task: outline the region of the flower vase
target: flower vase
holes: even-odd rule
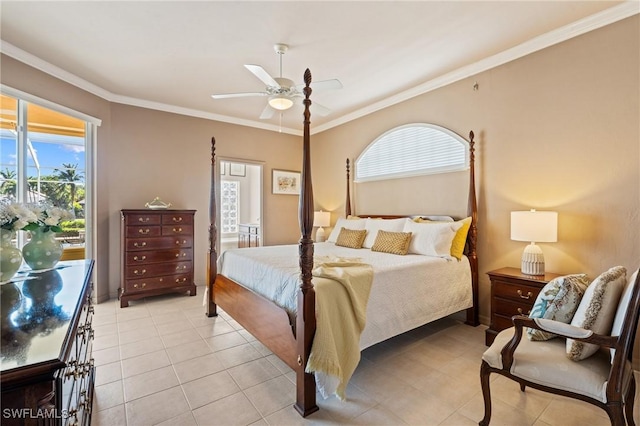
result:
[[[20,250],[13,245],[13,241],[15,238],[15,231],[0,229],[0,282],[8,282],[16,273],[20,267],[22,262],[22,255]]]
[[[61,242],[55,239],[55,233],[51,231],[45,231],[41,228],[31,231],[31,240],[23,246],[22,253],[25,261],[30,268],[34,270],[50,269],[54,267],[59,261],[63,251]]]

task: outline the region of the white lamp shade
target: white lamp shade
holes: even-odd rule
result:
[[[286,110],[292,107],[294,102],[290,99],[285,97],[281,97],[276,95],[269,98],[268,102],[270,106],[277,110]]]
[[[530,211],[517,211],[511,212],[511,240],[519,241],[540,242],[557,242],[557,212],[547,211],[538,211],[532,210]]]
[[[330,224],[330,212],[318,211],[319,212],[314,212],[314,219],[313,226],[316,227],[328,227]]]

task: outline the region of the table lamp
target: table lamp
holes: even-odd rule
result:
[[[534,243],[539,242],[557,242],[557,212],[547,211],[537,211],[533,209],[529,211],[517,211],[511,212],[511,240],[518,241],[529,241],[530,243],[523,251],[521,263],[521,273],[528,275],[544,275],[545,271],[544,258],[543,253],[541,248]]]
[[[330,212],[325,212],[321,210],[321,211],[314,212],[314,221],[313,226],[318,228],[316,232],[316,242],[325,242],[325,232],[323,228],[330,225]]]

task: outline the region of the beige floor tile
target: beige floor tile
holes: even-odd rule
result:
[[[100,350],[113,347],[117,347],[120,343],[118,333],[114,334],[110,334],[101,336],[95,336],[92,345],[93,350]]]
[[[582,401],[576,400],[570,398],[554,397],[538,419],[553,426],[579,426],[588,424],[591,426],[603,426],[610,425],[610,421],[605,411],[595,406]]]
[[[120,352],[121,348],[119,347],[114,347],[101,350],[96,350],[92,351],[92,355],[94,359],[94,365],[98,366],[115,362],[120,360],[121,358]]]
[[[126,416],[124,403],[116,406],[106,409],[100,411],[96,410],[94,404],[94,409],[92,413],[91,424],[93,426],[126,426]]]
[[[245,389],[279,376],[282,374],[276,367],[265,358],[262,358],[227,369],[229,373],[241,389]]]
[[[160,350],[164,348],[161,338],[156,336],[138,341],[120,345],[120,353],[122,360],[130,358]]]
[[[155,324],[158,325],[171,323],[188,321],[186,316],[184,315],[183,311],[174,311],[172,312],[156,313],[152,313],[152,319]]]
[[[99,411],[113,407],[124,403],[123,390],[123,385],[121,381],[117,381],[94,387],[95,396],[93,404],[93,408],[95,411]]]
[[[108,383],[121,380],[122,378],[122,366],[120,361],[111,363],[99,365],[96,369],[95,385],[97,386]]]
[[[269,355],[265,358],[271,362],[281,373],[285,374],[289,373],[293,371],[288,365],[277,356],[275,355]]]
[[[239,392],[240,389],[228,372],[222,371],[189,382],[182,385],[182,388],[187,398],[187,400],[192,410]]]
[[[209,353],[209,354],[178,363],[172,365],[181,384],[224,370],[224,367],[221,362],[214,353]]]
[[[520,410],[526,412],[529,417],[538,418],[543,411],[548,407],[552,399],[552,394],[547,393],[531,388],[526,388],[525,392],[520,391],[520,385],[516,382],[499,375],[497,379],[491,382],[490,387],[492,400],[499,400]]]
[[[328,412],[330,417],[341,423],[348,423],[355,418],[361,415],[378,404],[373,398],[363,392],[353,385],[348,385],[346,391],[346,400],[340,400],[337,396],[332,395],[325,399],[318,393],[316,397],[317,403],[322,412]]]
[[[536,417],[524,411],[507,404],[497,399],[492,401],[492,413],[490,422],[491,426],[530,426],[535,422]],[[456,411],[465,417],[476,420],[478,422],[484,418],[484,403],[482,395],[476,395],[466,404]]]
[[[296,394],[295,385],[282,376],[280,376],[244,390],[245,394],[263,417],[273,413],[285,407],[290,406],[295,403]]]
[[[191,359],[212,353],[211,349],[209,347],[203,340],[199,340],[181,345],[167,348],[166,351],[172,363],[174,364]]]
[[[118,326],[116,322],[111,323],[102,325],[96,325],[94,320],[92,327],[94,331],[94,335],[96,339],[104,337],[109,335],[118,334]]]
[[[478,421],[468,418],[457,412],[455,412],[441,423],[440,422],[440,426],[478,426]],[[539,425],[542,426],[544,425]]]
[[[240,425],[247,425],[260,420],[261,416],[246,396],[241,392],[232,395],[201,407],[193,411],[194,416],[198,425],[203,426],[216,424],[229,426]]]
[[[315,426],[336,425],[340,423],[334,419],[327,410],[321,409],[309,415],[305,418],[301,417],[295,409],[291,406],[288,406],[265,417],[265,423],[269,425],[303,426]]]
[[[96,311],[92,318],[92,324],[95,326],[101,326],[113,324],[117,324],[117,316],[113,313],[104,313],[100,314]]]
[[[402,394],[402,398],[398,398],[396,394],[379,404],[409,424],[416,425],[436,425],[440,423],[450,416],[456,411],[456,407],[444,400],[436,396],[416,390],[414,392]]]
[[[160,336],[166,348],[174,347],[193,342],[198,341],[202,341],[202,338],[198,334],[193,328],[189,328],[184,330]]]
[[[180,387],[178,386],[149,395],[126,403],[127,426],[149,425],[153,425],[175,418],[180,415],[189,411],[189,407],[185,397]]]
[[[121,344],[126,344],[136,342],[150,338],[159,335],[154,324],[149,326],[141,327],[128,331],[120,331],[119,336]]]
[[[155,370],[129,377],[123,379],[125,402],[129,402],[179,385],[178,380],[172,367],[168,366],[163,368]]]
[[[117,323],[118,331],[122,333],[124,332],[128,332],[136,330],[140,328],[151,327],[156,325],[153,320],[150,316],[148,317],[134,319],[126,321],[121,321]]]
[[[248,343],[227,349],[216,352],[226,369],[234,366],[260,358],[262,356]]]
[[[161,324],[155,324],[158,331],[159,335],[163,336],[175,333],[187,331],[187,330],[191,331],[195,330],[193,326],[187,319],[183,317],[181,321],[172,322]]]
[[[254,341],[249,341],[252,347],[253,347],[264,357],[268,356],[272,354],[271,350],[264,345],[260,342],[256,340],[252,340]],[[243,330],[238,332],[238,334],[243,335],[242,332]]]
[[[205,340],[211,349],[212,351],[216,352],[237,346],[243,345],[248,343],[247,340],[238,332],[234,331],[232,332],[218,335],[210,337],[206,337]]]
[[[164,367],[169,366],[171,363],[165,350],[157,351],[130,358],[124,359],[122,362],[122,377],[126,378]]]
[[[196,329],[199,335],[205,338],[224,334],[229,333],[236,331],[228,322],[220,318],[214,322],[211,322],[202,326],[198,326]]]
[[[189,310],[183,312],[191,324],[196,328],[208,326],[216,322],[216,321],[225,322],[224,318],[219,316],[213,317],[208,317],[204,314],[204,310],[203,306],[198,308]]]
[[[121,308],[116,310],[117,322],[123,322],[145,318],[150,316],[149,311],[143,306],[130,306],[135,309]],[[130,303],[140,304],[145,304],[141,301],[133,301]]]
[[[481,387],[477,372],[474,376],[468,376],[464,379],[462,376],[454,377],[436,371],[434,374],[418,376],[420,377],[414,382],[413,386],[420,390],[425,394],[445,401],[456,409],[461,407],[467,403],[474,395],[481,393]]]
[[[381,426],[400,425],[405,425],[406,423],[400,418],[390,411],[379,405],[372,408],[355,418],[349,421],[350,425],[374,426],[377,425]]]
[[[191,411],[189,411],[178,415],[178,416],[157,424],[157,426],[198,426],[194,417]]]

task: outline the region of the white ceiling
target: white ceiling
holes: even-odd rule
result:
[[[336,78],[342,82],[344,89],[312,93],[312,99],[333,111],[326,117],[311,115],[313,133],[321,131],[588,31],[638,13],[638,1],[416,1],[412,2],[304,1],[273,2],[269,1],[158,1],[106,1],[42,2],[1,0],[0,5],[2,52],[111,101],[297,134],[302,127],[302,106],[297,106],[267,121],[258,118],[266,103],[265,97],[213,100],[209,95],[216,93],[264,91],[264,84],[245,68],[243,64],[260,64],[274,77],[279,73],[278,55],[273,50],[274,43],[285,43],[291,46],[283,58],[283,76],[301,84],[305,68],[311,69],[314,81]]]

